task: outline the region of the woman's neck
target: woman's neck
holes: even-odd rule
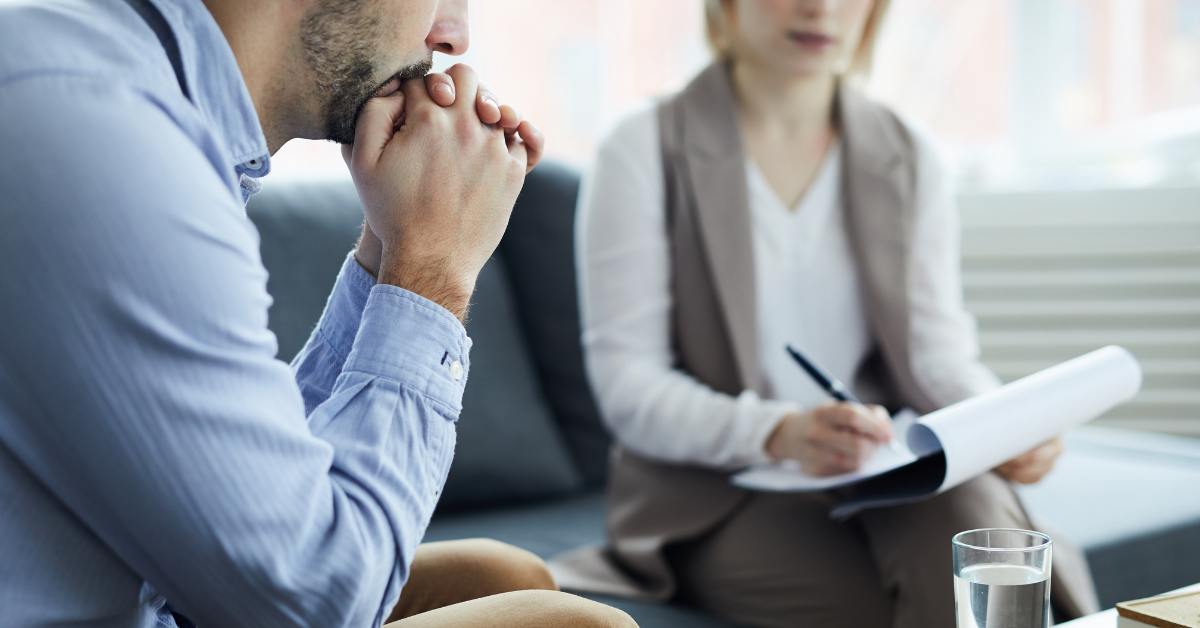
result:
[[[831,75],[809,78],[784,77],[755,63],[734,63],[733,78],[738,98],[744,145],[747,154],[756,164],[785,207],[794,208],[814,180],[835,137],[832,112],[837,80]]]
[[[735,62],[733,66],[733,79],[740,106],[740,112],[743,124],[780,139],[803,140],[825,135],[832,129],[832,110],[837,81],[833,75],[798,78],[784,75],[752,62]]]

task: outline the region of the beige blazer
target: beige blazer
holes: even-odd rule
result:
[[[728,65],[717,62],[701,73],[684,90],[663,102],[658,110],[661,140],[672,270],[672,339],[678,367],[714,389],[735,396],[747,388],[764,394],[764,381],[760,369],[749,197],[745,173],[745,158]],[[861,399],[894,408],[909,406],[923,413],[937,408],[917,383],[910,370],[907,279],[915,219],[916,147],[906,127],[888,110],[843,84],[838,90],[835,116],[841,137],[846,225],[878,347],[857,375],[855,385]],[[730,484],[727,473],[706,468],[654,462],[616,446],[612,452],[607,515],[609,547],[577,551],[552,561],[552,568],[562,588],[666,600],[675,593],[675,581],[662,552],[666,545],[699,537],[734,513],[749,493]]]

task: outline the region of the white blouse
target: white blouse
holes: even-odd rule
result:
[[[759,326],[759,360],[769,397],[794,402],[801,407],[816,405],[829,396],[791,360],[783,348],[790,343],[844,382],[852,382],[859,366],[873,345],[844,221],[840,189],[841,169],[839,144],[831,146],[816,177],[795,208],[785,207],[751,157],[746,164],[753,252],[756,272],[756,308]]]
[[[735,397],[717,392],[675,367],[670,342],[670,260],[656,103],[651,103],[621,121],[602,144],[592,168],[584,180],[579,202],[576,233],[583,341],[589,376],[604,420],[622,445],[641,455],[660,460],[727,468],[767,461],[765,441],[786,414],[817,404],[828,397],[788,358],[783,345],[792,343],[849,385],[874,344],[844,223],[839,144],[832,146],[814,182],[794,209],[785,207],[751,159],[746,164],[755,266],[760,359],[769,399],[748,390]],[[917,227],[910,271],[910,341],[914,376],[936,404],[947,405],[997,386],[999,381],[979,360],[975,320],[963,309],[959,268],[959,224],[952,191],[930,145],[918,135]]]

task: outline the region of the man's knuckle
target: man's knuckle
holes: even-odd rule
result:
[[[426,102],[422,102],[411,109],[407,114],[409,120],[421,125],[434,125],[439,121],[441,117],[439,108]]]

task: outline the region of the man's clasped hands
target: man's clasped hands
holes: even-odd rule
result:
[[[378,283],[399,286],[443,306],[461,321],[465,318],[478,273],[500,241],[526,174],[538,163],[544,151],[544,135],[510,105],[503,105],[470,67],[458,63],[443,73],[430,73],[422,79],[388,82],[364,107],[358,119],[354,145],[343,146],[343,154],[364,207],[366,221],[355,255],[359,264],[377,278]]]

